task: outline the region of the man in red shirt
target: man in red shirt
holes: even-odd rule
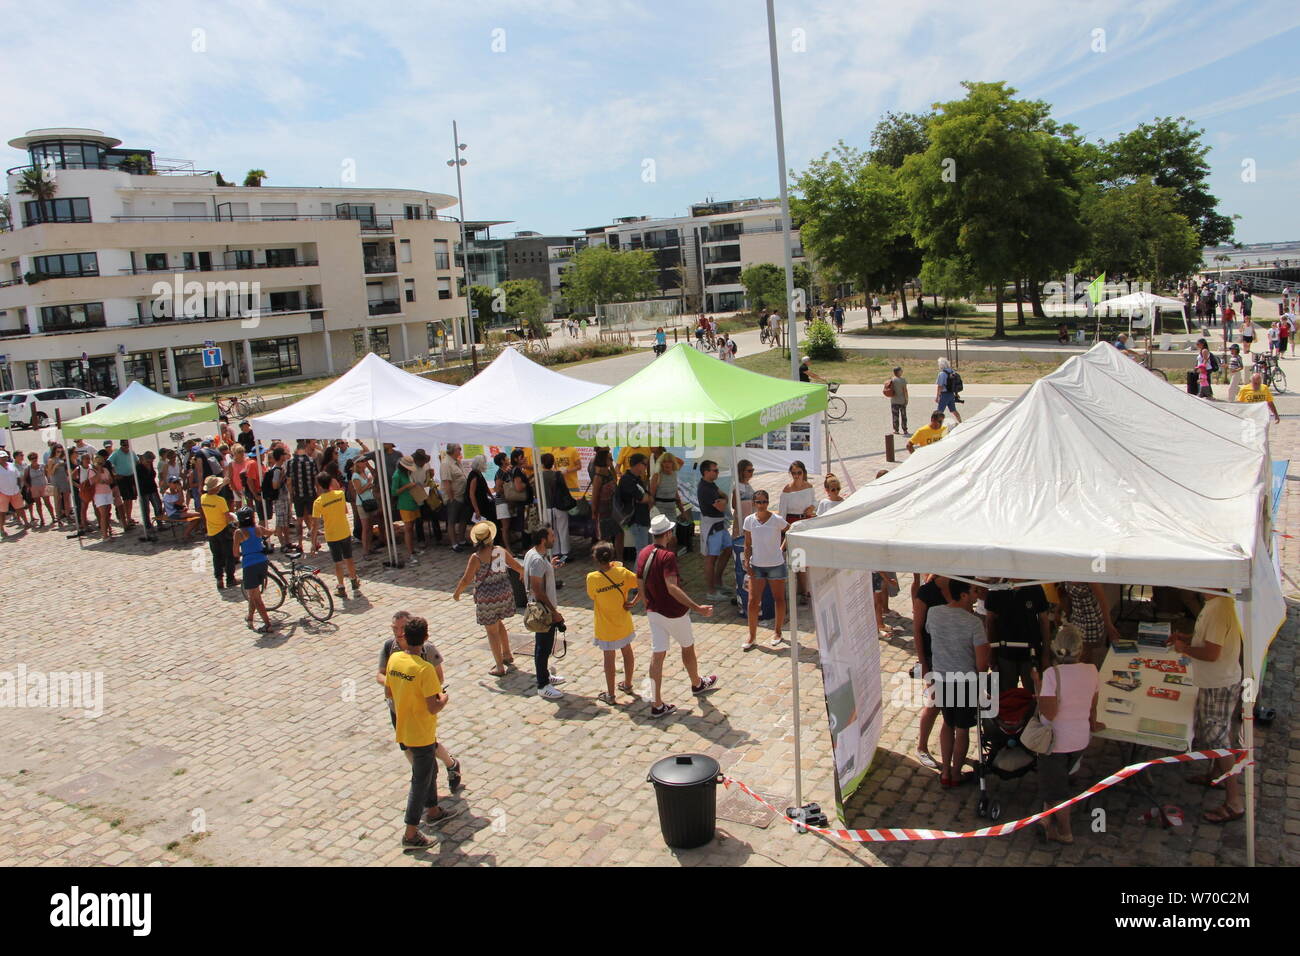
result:
[[[236,442],[231,448],[232,461],[227,468],[227,478],[230,486],[236,495],[242,497],[247,504],[255,510],[261,521],[265,521],[267,516],[264,510],[261,494],[261,471],[255,458],[250,457],[244,447]]]
[[[676,707],[663,701],[661,691],[664,660],[673,639],[680,645],[683,664],[690,678],[692,693],[700,695],[715,689],[718,683],[716,674],[703,678],[699,675],[689,612],[693,610],[707,618],[712,616],[713,606],[696,604],[680,586],[674,522],[665,515],[656,514],[649,527],[653,541],[638,554],[636,572],[645,593],[648,621],[652,639],[652,658],[649,671],[654,688],[654,700],[650,714],[651,718],[661,718],[673,712]]]

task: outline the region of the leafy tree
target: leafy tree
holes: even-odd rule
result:
[[[504,294],[506,315],[521,326],[531,328],[537,338],[542,339],[546,336],[545,324],[549,303],[539,281],[532,279],[506,280],[501,287]]]
[[[1139,126],[1115,140],[1102,143],[1101,179],[1105,185],[1126,185],[1144,178],[1152,179],[1155,185],[1173,190],[1177,198],[1177,208],[1196,229],[1202,246],[1219,245],[1231,241],[1234,231],[1233,219],[1218,213],[1218,199],[1208,191],[1209,165],[1206,160],[1210,147],[1202,142],[1204,130],[1196,128],[1185,118],[1164,117]]]
[[[622,301],[634,301],[654,294],[658,289],[658,266],[652,254],[645,250],[630,250],[620,251],[602,245],[587,247],[574,255],[567,270],[562,295],[572,307],[593,311],[598,304]]]
[[[243,183],[244,187],[260,187],[265,179],[269,178],[264,170],[258,169],[253,169],[248,171]]]
[[[861,292],[881,287],[902,290],[906,280],[916,275],[921,265],[920,255],[909,228],[908,205],[896,170],[869,162],[866,154],[839,142],[833,151],[811,162],[805,171],[793,177],[797,197],[792,198],[792,213],[801,220],[801,240],[821,269],[839,282],[853,282]]]
[[[783,305],[786,295],[784,267],[769,263],[754,264],[740,272],[740,282],[745,287],[746,295],[751,309],[769,309],[774,308],[784,310]]]
[[[1082,237],[1077,231],[1078,189],[1067,145],[1074,131],[1051,122],[1047,103],[1014,99],[1014,90],[1001,83],[965,82],[966,98],[937,105],[928,125],[930,144],[925,153],[908,157],[900,172],[911,215],[912,234],[928,259],[960,260],[976,282],[994,287],[996,295],[995,337],[1005,336],[1003,290],[1009,280],[1073,260]],[[1066,234],[1060,242],[1052,238],[1058,230]]]
[[[1128,185],[1089,191],[1084,204],[1084,218],[1090,242],[1081,264],[1081,271],[1135,277],[1150,281],[1155,289],[1162,288],[1166,278],[1189,274],[1200,265],[1202,248],[1197,230],[1180,210],[1179,197],[1175,191],[1144,179]]]
[[[871,162],[892,168],[900,168],[909,155],[923,153],[930,143],[926,126],[928,117],[922,114],[908,113],[895,113],[890,111],[874,127],[870,141],[871,147],[868,157]]]
[[[12,212],[9,197],[6,195],[0,195],[0,231],[9,231],[12,227]]]
[[[484,332],[491,325],[498,303],[503,313],[505,305],[503,298],[499,303],[492,287],[481,285],[475,285],[470,287],[470,308],[477,311],[477,316],[473,321],[476,332],[476,340],[485,340]]]
[[[920,280],[922,287],[927,293],[944,297],[946,311],[948,300],[971,297],[981,288],[969,263],[960,258],[927,258],[923,265],[920,274]]]
[[[57,181],[53,175],[46,176],[43,168],[39,166],[31,166],[22,171],[16,190],[20,195],[29,195],[38,201],[43,220],[49,218],[48,202],[54,198],[58,189]]]

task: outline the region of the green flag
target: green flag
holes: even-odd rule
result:
[[[1101,300],[1106,277],[1104,272],[1092,281],[1088,287],[1088,294],[1091,301],[1094,305],[1098,304]]]

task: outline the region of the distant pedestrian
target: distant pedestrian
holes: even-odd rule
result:
[[[937,362],[939,371],[936,381],[936,396],[937,412],[951,411],[959,424],[962,420],[956,406],[959,399],[956,389],[957,381],[954,377],[955,373],[947,357],[938,357]]]
[[[884,395],[890,399],[891,420],[894,434],[907,434],[909,428],[907,419],[908,391],[908,382],[903,376],[903,367],[894,367],[892,371],[892,377],[888,380],[883,389]]]

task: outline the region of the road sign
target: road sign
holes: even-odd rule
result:
[[[470,315],[471,319],[475,319],[479,318],[479,309],[470,309]]]
[[[8,364],[8,358],[7,354],[0,354],[0,367],[7,366]]]
[[[214,340],[204,340],[204,348],[210,349],[216,347]]]
[[[208,347],[203,350],[202,355],[202,363],[204,368],[219,368],[223,365],[222,356],[222,350],[218,347]]]

